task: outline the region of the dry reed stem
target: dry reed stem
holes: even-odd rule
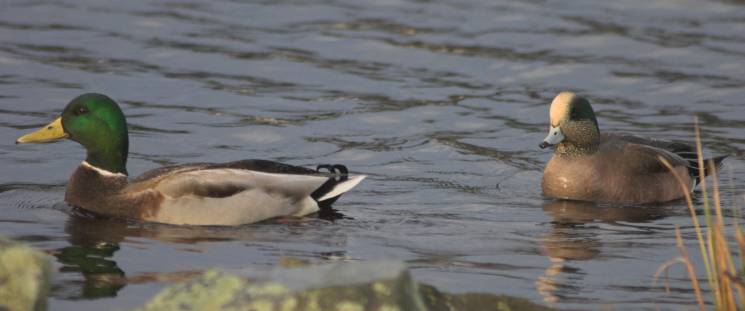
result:
[[[728,272],[725,272],[724,275],[729,277],[725,278],[728,283],[730,300],[732,303],[732,307],[736,309],[737,305],[732,288],[733,284],[737,292],[737,298],[739,298],[739,302],[745,304],[745,289],[741,286],[736,286],[737,282],[730,278],[731,272],[737,273],[737,269],[728,243],[725,235],[724,224],[721,207],[720,189],[719,186],[716,165],[712,159],[708,163],[712,178],[714,204],[717,209],[718,216],[722,242],[724,251],[722,251],[725,255]],[[742,234],[737,221],[734,221],[735,228],[735,240],[738,241],[738,233]],[[738,246],[738,252],[742,255],[742,249]]]
[[[716,259],[715,260],[717,264],[717,276],[724,276],[730,273],[727,264],[730,259],[730,254],[727,246],[727,242],[721,225],[716,224],[713,228],[714,247]],[[732,285],[729,281],[729,278],[723,277],[719,277],[719,303],[723,310],[735,310],[736,308]]]
[[[663,263],[656,271],[653,277],[652,287],[656,287],[657,283],[660,278],[660,274],[664,273],[665,274],[663,279],[664,281],[663,285],[666,293],[670,293],[670,288],[669,284],[668,271],[670,267],[676,264],[682,264],[686,265],[690,264],[686,259],[681,256],[674,259],[669,260]]]
[[[740,277],[727,239],[716,166],[713,160],[708,160],[706,168],[704,162],[700,130],[697,118],[694,118],[697,162],[699,169],[699,185],[701,190],[706,229],[705,238],[697,217],[689,189],[681,176],[665,158],[658,157],[659,161],[671,172],[679,184],[684,194],[697,237],[701,257],[703,261],[716,310],[736,310],[739,302],[745,308],[745,281]],[[695,270],[686,249],[683,244],[680,229],[676,225],[676,244],[682,257],[664,263],[655,274],[655,281],[663,271],[666,275],[670,267],[677,262],[685,264],[701,310],[704,310],[704,304]],[[740,258],[740,266],[745,268],[745,232],[740,228],[738,219],[739,211],[735,206],[734,236]],[[712,195],[709,197],[705,178],[707,174],[712,175]],[[666,290],[670,290],[666,282]]]
[[[693,265],[690,260],[687,250],[684,246],[679,227],[675,226],[676,238],[676,244],[681,255],[680,257],[667,261],[660,266],[654,274],[652,286],[656,286],[657,281],[662,273],[665,273],[664,284],[666,292],[669,293],[670,291],[668,279],[668,271],[670,267],[678,263],[683,264],[686,268],[687,273],[695,293],[698,305],[701,311],[705,311],[705,306],[699,283]]]
[[[716,253],[714,239],[712,230],[711,207],[709,203],[709,198],[706,180],[706,175],[701,136],[698,117],[694,116],[694,130],[697,160],[699,171],[699,179],[704,208],[703,207],[705,221],[707,228],[706,233],[707,239],[706,248],[709,260],[704,262],[707,270],[707,279],[713,292],[715,297],[721,297],[722,293],[720,287],[719,272],[718,262],[716,259]],[[718,309],[722,306],[718,305],[721,301],[717,299],[715,302]]]
[[[725,275],[730,281],[734,285],[739,289],[745,290],[745,283],[741,278],[730,273],[725,274]]]
[[[696,273],[694,268],[690,261],[688,253],[685,247],[681,235],[680,230],[676,225],[676,244],[680,252],[682,257],[685,258],[687,271],[693,287],[700,310],[705,310],[704,302],[700,287]]]
[[[745,232],[743,232],[739,224],[738,218],[742,216],[739,205],[735,204],[733,210],[735,215],[734,219],[735,231],[735,236],[736,240],[742,240],[743,242],[739,248],[741,253],[740,256],[742,261],[741,264],[742,267],[745,267],[745,256],[743,256],[745,253]],[[743,200],[745,200],[745,195],[743,195]],[[737,202],[737,200],[733,200],[733,202]],[[738,244],[739,246],[739,241]]]
[[[721,203],[719,189],[718,178],[714,161],[710,159],[707,164],[708,164],[708,172],[710,172],[711,177],[712,181],[713,191],[712,193],[714,201],[714,205],[716,213],[717,219],[720,225],[724,225],[724,221],[721,208]]]
[[[745,254],[745,235],[739,225],[739,223],[736,219],[734,222],[735,229],[734,236],[737,246],[738,250],[738,254],[740,258],[740,267],[745,268],[745,256],[742,255]],[[745,285],[742,280],[738,277],[736,277],[736,281],[733,281],[736,286],[738,293],[738,297],[741,304],[745,305]],[[737,274],[737,269],[734,270]],[[729,274],[728,277],[732,277]],[[734,218],[737,219],[737,217]]]
[[[673,174],[684,194],[696,233],[702,260],[706,269],[707,278],[714,297],[714,302],[717,310],[737,310],[738,301],[745,304],[745,284],[729,271],[737,273],[724,230],[724,220],[715,165],[713,161],[708,161],[708,171],[704,165],[703,150],[701,142],[701,134],[698,124],[698,119],[694,118],[694,123],[696,142],[696,151],[699,170],[699,179],[703,201],[703,210],[707,227],[705,240],[699,223],[690,193],[694,189],[689,189],[681,176],[665,158],[658,157],[659,161]],[[680,262],[685,264],[701,310],[704,310],[703,298],[695,271],[682,241],[679,228],[675,227],[676,243],[681,254],[676,260],[667,262],[655,273],[656,278],[663,270],[666,274],[670,266],[675,263]],[[742,263],[745,268],[745,260],[742,256],[745,252],[745,234],[736,226],[735,237],[741,257]],[[712,175],[712,198],[714,202],[710,202],[705,178],[708,173]],[[715,218],[711,214],[712,204]],[[738,298],[734,297],[737,290]]]
[[[700,130],[698,123],[698,117],[694,117],[694,128],[695,140],[697,156],[697,162],[699,169],[699,178],[701,190],[705,208],[704,209],[707,219],[707,223],[709,223],[709,208],[707,191],[704,167],[705,169],[701,139]]]
[[[711,275],[712,274],[711,267],[709,263],[709,258],[706,245],[701,230],[690,193],[688,187],[680,175],[665,158],[658,156],[658,160],[671,172],[681,188],[681,190],[684,194],[694,227],[699,245],[702,260],[706,269],[707,276],[707,280],[709,280],[710,286],[713,290],[714,287],[711,281],[712,280]]]
[[[735,228],[735,239],[741,254],[741,266],[745,267],[745,257],[742,256],[742,254],[745,254],[745,235],[739,226]]]

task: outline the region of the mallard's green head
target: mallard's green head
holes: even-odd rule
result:
[[[553,100],[550,107],[550,130],[548,135],[540,145],[541,148],[561,144],[566,145],[561,149],[578,150],[594,150],[597,146],[599,142],[599,129],[594,112],[588,100],[573,93],[569,92],[561,92]]]
[[[17,139],[16,143],[47,142],[68,138],[79,143],[85,147],[87,151],[86,162],[98,168],[112,172],[126,174],[126,163],[128,152],[128,135],[126,119],[118,105],[110,98],[101,94],[89,93],[78,96],[67,105],[61,116],[51,123],[37,131],[23,136]]]

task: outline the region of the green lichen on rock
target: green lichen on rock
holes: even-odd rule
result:
[[[33,310],[45,310],[46,306],[51,274],[50,258],[45,254],[28,246],[0,237],[0,310],[20,311]]]
[[[236,276],[227,275],[216,271],[209,271],[199,277],[191,280],[168,288],[159,294],[141,310],[220,310],[224,304],[231,300],[238,292],[246,287],[246,282],[242,279]]]
[[[401,263],[384,262],[367,265],[342,263],[338,264],[274,270],[269,272],[255,271],[244,277],[211,270],[201,276],[190,281],[167,288],[140,310],[281,310],[294,311],[305,310],[310,311],[337,310],[341,311],[384,310],[426,310],[417,292],[417,285]]]
[[[468,294],[454,295],[441,292],[431,286],[415,282],[403,264],[399,262],[367,262],[363,263],[343,263],[295,268],[279,268],[268,271],[242,271],[240,275],[211,270],[199,277],[166,289],[140,310],[241,310],[264,311],[274,310],[289,311],[360,311],[373,310],[377,311],[440,310],[495,310],[502,311],[525,310],[551,310],[523,299],[489,294]]]
[[[395,279],[388,279],[365,283],[309,289],[294,294],[300,305],[315,306],[311,308],[302,308],[294,310],[347,310],[351,311],[376,310],[398,311],[413,310],[426,310],[417,292],[417,285],[405,270]]]

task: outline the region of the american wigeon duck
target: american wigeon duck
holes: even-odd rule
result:
[[[695,187],[699,175],[695,149],[691,146],[683,143],[648,139],[626,134],[612,134],[600,133],[595,114],[588,100],[570,92],[561,92],[553,100],[550,107],[550,133],[540,145],[541,148],[555,146],[554,154],[546,166],[542,180],[543,195],[554,198],[610,203],[637,204],[668,201],[681,198],[685,195],[673,174],[659,161],[658,156],[666,159],[683,179],[690,192]],[[718,166],[725,157],[709,158]]]
[[[87,151],[87,157],[71,176],[66,188],[65,201],[69,204],[97,214],[163,223],[183,225],[238,225],[252,223],[280,216],[302,216],[317,212],[319,208],[331,204],[342,194],[350,190],[364,179],[365,175],[349,176],[346,167],[339,165],[320,165],[316,170],[264,160],[245,160],[221,164],[197,163],[165,167],[149,171],[134,179],[129,179],[126,167],[128,152],[128,133],[126,119],[117,103],[106,95],[90,93],[78,96],[67,105],[60,117],[38,131],[19,137],[15,143],[47,142],[67,138],[81,144]]]

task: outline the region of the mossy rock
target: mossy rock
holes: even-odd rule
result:
[[[440,292],[432,286],[415,283],[402,262],[365,262],[361,263],[344,263],[296,268],[280,268],[267,271],[244,271],[236,275],[211,269],[199,277],[163,290],[140,310],[254,310],[311,311],[322,310],[349,311],[378,310],[382,311],[435,310],[497,310],[501,311],[524,310],[551,310],[523,299],[486,294],[468,294],[454,295]]]
[[[417,286],[402,264],[393,262],[380,262],[369,265],[355,264],[339,264],[286,269],[277,269],[270,271],[253,271],[240,276],[212,270],[193,280],[167,288],[140,310],[285,310],[289,311],[304,310],[346,310],[351,311],[360,310],[426,310],[417,292]]]
[[[0,237],[0,310],[20,311],[35,310],[46,310],[47,300],[51,275],[50,256],[23,244]]]

